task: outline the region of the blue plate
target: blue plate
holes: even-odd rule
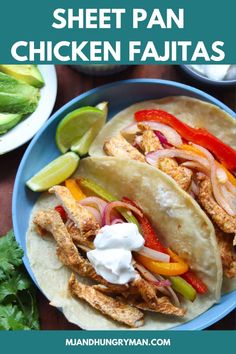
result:
[[[87,105],[93,106],[100,102],[105,101],[109,101],[109,120],[119,111],[136,102],[168,96],[177,95],[184,95],[204,100],[218,106],[234,117],[235,113],[221,102],[209,95],[195,88],[175,82],[153,79],[136,79],[130,80],[122,81],[106,85],[93,89],[77,97],[69,102],[56,112],[42,128],[33,139],[27,149],[20,164],[16,177],[13,194],[13,205],[12,210],[14,231],[18,242],[25,252],[24,263],[30,275],[37,285],[26,254],[26,241],[25,237],[32,208],[39,195],[30,191],[25,185],[26,181],[30,178],[44,166],[61,154],[55,144],[55,134],[57,125],[64,116],[71,111],[79,107]],[[187,323],[173,328],[176,330],[200,330],[207,327],[221,319],[236,307],[236,291],[222,297],[220,303],[216,305],[195,319]]]

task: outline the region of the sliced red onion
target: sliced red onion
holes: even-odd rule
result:
[[[163,281],[165,280],[162,276],[158,275],[155,276],[151,273],[144,267],[140,264],[138,263],[137,262],[135,266],[137,269],[146,280],[151,283],[158,281]],[[165,295],[172,298],[173,302],[174,305],[178,307],[180,306],[180,303],[178,298],[171,286],[159,286],[155,285],[158,291],[159,291]]]
[[[89,206],[85,206],[86,209],[94,216],[96,220],[99,224],[101,227],[102,223],[102,217],[99,211],[95,208]]]
[[[150,248],[144,246],[142,249],[137,252],[137,253],[141,255],[149,258],[155,261],[163,262],[168,263],[170,262],[170,257],[169,255],[162,252],[157,251]]]
[[[226,201],[227,199],[228,204],[232,211],[234,211],[235,214],[231,216],[233,216],[236,215],[236,200],[235,195],[234,195],[227,189],[225,185],[221,185],[220,188],[222,194],[225,199]]]
[[[210,176],[210,168],[206,168],[206,167],[197,162],[191,161],[186,161],[181,164],[181,166],[188,167],[188,168],[196,170],[201,172],[208,176]]]
[[[212,154],[206,149],[196,144],[191,144],[199,150],[203,152],[209,162],[211,174],[211,181],[213,192],[213,194],[217,202],[229,215],[234,216],[236,215],[236,206],[230,201],[232,200],[226,200],[228,199],[227,195],[222,193],[222,189],[220,188],[219,183],[217,179],[217,173],[216,175],[217,168],[215,160]]]
[[[169,145],[167,140],[165,136],[160,132],[158,131],[154,131],[155,134],[158,138],[163,146]]]
[[[78,203],[84,206],[90,206],[94,207],[99,210],[99,211],[101,214],[102,215],[107,204],[104,200],[98,197],[88,197],[82,200]]]
[[[231,192],[232,194],[236,196],[236,187],[229,181],[227,181],[225,185],[226,185],[227,190]]]
[[[145,279],[149,282],[152,283],[154,283],[158,281],[157,277],[156,277],[151,273],[142,265],[136,262],[135,265],[135,267],[140,273],[143,277]],[[155,284],[159,291],[168,296],[169,294],[166,288],[162,286],[159,287],[159,286]]]
[[[225,171],[223,171],[225,170],[219,167],[217,167],[216,172],[217,179],[219,183],[224,184],[228,181],[228,177]]]
[[[105,208],[104,211],[102,218],[102,224],[105,225],[110,225],[111,223],[111,214],[114,208],[118,208],[120,207],[128,209],[132,211],[141,217],[143,216],[142,212],[137,208],[127,203],[119,201],[114,201],[109,203],[108,203]]]
[[[171,286],[166,287],[167,291],[168,290],[173,301],[173,304],[178,307],[180,307],[180,302],[178,297],[174,291]],[[166,279],[164,278],[160,275],[156,275],[156,278],[161,281],[162,280]]]
[[[197,195],[198,197],[199,192],[199,188],[196,183],[192,180],[191,184],[190,189],[196,197]]]
[[[146,121],[142,123],[146,126],[147,126],[154,131],[157,131],[163,134],[166,139],[168,143],[174,146],[179,146],[182,144],[182,140],[180,135],[172,128],[164,124],[155,122],[147,121]],[[122,135],[126,135],[126,134],[130,135],[134,135],[138,132],[140,131],[140,130],[137,123],[133,123],[126,128],[121,131]]]
[[[207,159],[202,157],[197,154],[190,153],[190,152],[178,149],[166,149],[162,150],[158,150],[154,152],[152,152],[146,155],[146,161],[150,164],[155,166],[157,162],[160,158],[170,157],[171,158],[178,158],[197,162],[204,166],[204,167],[209,168],[209,163]]]
[[[111,225],[122,223],[124,223],[124,221],[120,218],[115,218],[115,219],[111,221]]]
[[[179,146],[182,144],[182,140],[180,135],[172,128],[164,124],[155,122],[147,121],[146,121],[142,123],[146,126],[147,126],[154,131],[158,131],[158,132],[162,133],[167,140],[167,144],[168,143],[174,146]]]

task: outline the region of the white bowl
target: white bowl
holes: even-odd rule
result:
[[[22,145],[28,141],[34,136],[51,114],[53,108],[55,103],[57,91],[57,79],[55,67],[54,65],[37,65],[43,77],[45,82],[45,86],[40,90],[41,97],[37,109],[33,113],[18,124],[8,132],[0,136],[0,155],[4,154],[13,150],[17,148]]]

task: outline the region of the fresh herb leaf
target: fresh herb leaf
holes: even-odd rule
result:
[[[7,275],[9,273],[22,263],[23,252],[19,247],[14,237],[13,231],[9,231],[5,237],[0,237],[0,270],[2,275],[1,278],[4,277],[3,274]]]
[[[27,319],[27,325],[32,329],[39,329],[39,317],[37,305],[36,300],[36,294],[35,289],[32,285],[29,289],[20,293],[20,299],[21,303],[23,306],[24,310],[24,314]]]
[[[4,280],[5,281],[0,282],[0,302],[2,302],[6,297],[10,295],[14,295],[16,296],[18,291],[24,290],[29,288],[31,284],[28,278],[24,272],[17,270],[11,274],[11,276]]]
[[[7,305],[0,305],[0,329],[3,330],[13,330],[30,329],[25,323],[25,318],[23,314],[16,305],[9,304]]]
[[[35,289],[22,264],[23,251],[19,247],[15,240],[13,232],[9,231],[6,236],[0,237],[0,329],[11,330],[15,330],[22,329],[26,330],[33,329],[39,329],[38,311],[36,301]]]

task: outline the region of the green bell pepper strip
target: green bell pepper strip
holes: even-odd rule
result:
[[[77,182],[81,187],[86,189],[94,193],[101,198],[109,202],[117,201],[117,198],[111,194],[106,190],[102,187],[93,181],[87,178],[86,178],[81,177],[76,179]],[[135,217],[131,212],[126,210],[123,208],[117,208],[117,209],[127,222],[136,224],[140,230],[140,226],[138,221]]]
[[[173,290],[179,293],[185,298],[193,302],[195,300],[197,293],[195,289],[187,282],[182,278],[179,276],[174,276],[168,278],[171,282],[171,283]]]

